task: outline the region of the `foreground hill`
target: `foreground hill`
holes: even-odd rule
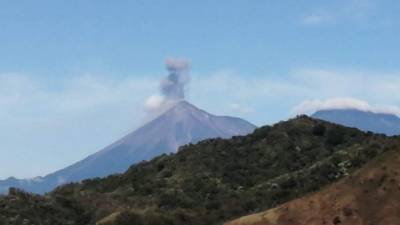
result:
[[[347,225],[363,225],[367,224],[380,225],[395,225],[400,224],[400,148],[396,151],[391,151],[386,153],[353,174],[342,180],[317,193],[289,202],[269,211],[241,218],[226,224],[227,225],[318,225],[322,224]]]
[[[397,140],[381,135],[376,135],[303,116],[279,123],[272,127],[266,126],[258,129],[252,134],[227,140],[213,139],[182,147],[176,154],[164,155],[131,167],[126,173],[101,179],[87,180],[77,184],[70,184],[59,188],[45,196],[33,196],[13,190],[11,195],[0,199],[0,218],[10,224],[19,224],[14,221],[24,221],[28,224],[85,224],[122,225],[127,224],[148,225],[152,224],[191,225],[203,225],[217,224],[245,215],[262,211],[318,190],[349,174],[353,169],[358,168],[378,155],[397,147]],[[63,211],[67,217],[60,217]],[[46,212],[53,211],[54,215]]]
[[[366,131],[371,131],[375,133],[380,133],[388,135],[400,135],[400,118],[393,114],[381,113],[377,113],[352,109],[331,109],[329,110],[324,110],[318,111],[311,116],[314,118],[320,119],[350,127],[354,127]]]
[[[39,193],[44,193],[50,191],[59,185],[67,183],[80,181],[84,179],[102,177],[116,173],[121,173],[127,170],[130,165],[144,160],[148,160],[156,156],[166,153],[176,152],[179,146],[191,143],[195,143],[201,140],[218,137],[225,138],[229,138],[236,135],[244,135],[252,132],[256,127],[250,123],[239,118],[223,116],[216,116],[208,113],[200,109],[185,101],[180,101],[170,109],[152,121],[100,151],[68,167],[50,174],[42,178],[28,179],[20,179],[10,178],[6,180],[0,181],[0,193],[5,191],[10,187],[17,187],[30,192]]]

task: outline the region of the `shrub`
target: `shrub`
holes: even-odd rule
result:
[[[116,219],[116,224],[121,225],[144,225],[142,218],[140,215],[132,212],[130,212],[125,211],[118,215],[118,216]]]
[[[327,144],[334,146],[336,146],[341,144],[344,142],[345,134],[345,129],[341,127],[336,127],[331,129],[330,129],[327,134],[327,141],[326,139]]]
[[[324,136],[326,129],[326,128],[323,124],[319,124],[314,127],[312,133],[313,131],[313,135],[318,136]]]

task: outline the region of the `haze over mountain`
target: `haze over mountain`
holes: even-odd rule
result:
[[[158,155],[165,153],[177,152],[178,147],[190,143],[195,143],[203,139],[219,137],[228,138],[237,135],[243,135],[252,132],[256,127],[248,122],[239,118],[224,116],[215,116],[195,107],[191,104],[185,101],[180,101],[174,106],[159,117],[100,151],[66,168],[41,178],[18,180],[20,179],[10,178],[6,180],[0,181],[0,189],[3,193],[10,187],[17,187],[35,193],[43,193],[51,190],[58,185],[90,178],[99,177],[103,177],[111,174],[124,172],[130,165],[144,160],[148,160]]]
[[[314,113],[312,117],[343,125],[360,129],[364,131],[371,131],[376,133],[380,133],[388,135],[400,135],[400,118],[394,114],[384,113],[377,113],[369,111],[365,111],[357,109],[323,109],[325,110],[320,110]]]
[[[124,172],[130,165],[144,160],[148,160],[156,156],[166,153],[176,152],[178,147],[190,143],[195,143],[203,139],[219,137],[224,138],[228,138],[237,135],[243,135],[252,132],[255,128],[255,126],[246,121],[239,118],[224,116],[215,116],[195,107],[191,104],[185,101],[181,101],[157,118],[100,151],[68,167],[41,178],[18,180],[20,179],[10,178],[6,180],[0,181],[0,189],[3,193],[10,187],[17,187],[32,192],[39,193],[43,193],[51,190],[58,185],[90,178],[99,177],[103,177],[115,173]]]
[[[133,164],[144,160],[148,160],[156,156],[166,153],[176,152],[180,146],[210,138],[227,138],[238,135],[244,135],[252,132],[256,127],[252,124],[239,118],[224,116],[216,116],[208,113],[194,106],[185,100],[185,86],[190,80],[189,72],[190,64],[187,60],[183,59],[170,58],[166,60],[166,68],[169,74],[160,83],[160,95],[151,96],[145,103],[148,108],[149,114],[161,114],[153,120],[107,147],[70,166],[50,174],[44,177],[39,177],[32,179],[22,179],[10,178],[6,180],[0,181],[0,192],[6,192],[9,187],[17,187],[35,193],[42,193],[50,191],[55,187],[62,184],[78,181],[89,178],[102,177],[116,173],[124,172],[127,168]]]

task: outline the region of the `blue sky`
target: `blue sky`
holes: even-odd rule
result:
[[[98,150],[144,123],[148,117],[145,105],[147,99],[158,92],[159,82],[166,74],[164,62],[167,57],[181,57],[191,61],[191,81],[187,89],[188,100],[211,113],[240,116],[258,125],[269,124],[288,118],[298,113],[310,112],[318,108],[348,105],[378,111],[388,111],[399,114],[400,98],[400,44],[400,2],[393,0],[283,1],[262,0],[198,1],[173,0],[169,1],[134,0],[130,1],[49,1],[6,1],[0,1],[0,125],[1,178],[10,176],[27,177],[42,175],[68,165]]]

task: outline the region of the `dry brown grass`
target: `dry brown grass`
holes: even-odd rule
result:
[[[400,151],[392,151],[384,154],[351,175],[332,185],[326,188],[321,191],[287,203],[265,212],[248,216],[226,223],[226,225],[332,225],[400,225]]]

